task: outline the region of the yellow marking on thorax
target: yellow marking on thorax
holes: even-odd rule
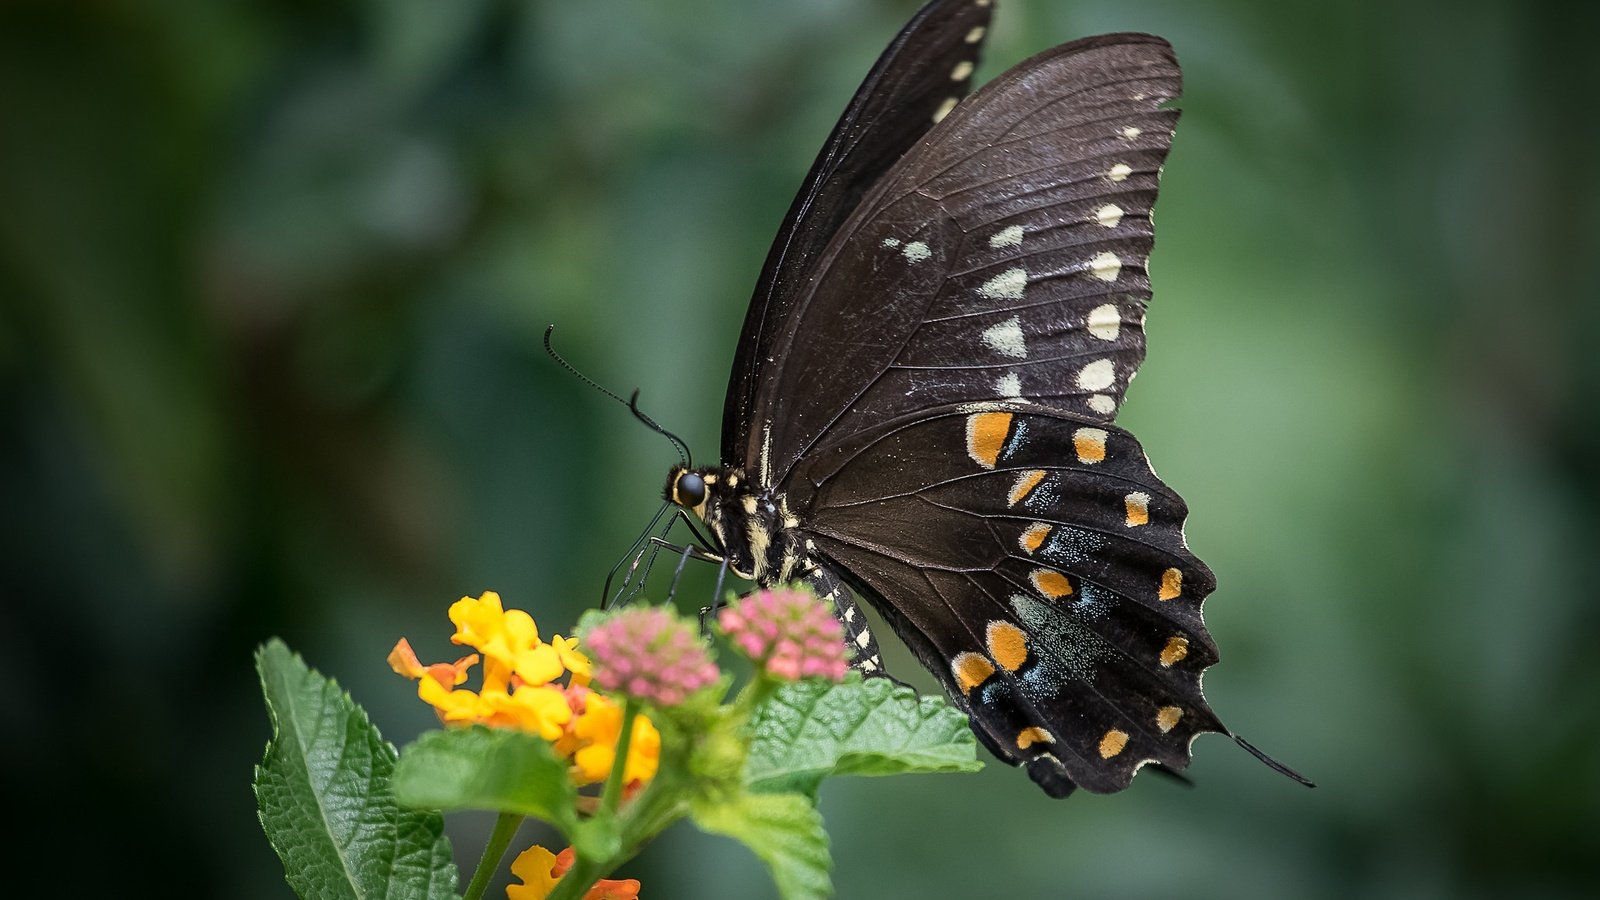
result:
[[[1121,753],[1127,744],[1129,737],[1126,732],[1116,729],[1112,729],[1107,731],[1100,741],[1098,750],[1102,758],[1109,759]]]
[[[1028,654],[1026,635],[1022,630],[1013,624],[1002,620],[988,622],[986,635],[989,654],[1000,666],[1011,672],[1015,672],[1026,662]]]
[[[967,445],[969,456],[980,465],[987,469],[994,469],[1009,432],[1013,416],[1008,412],[975,413],[967,418]]]
[[[1054,600],[1073,593],[1073,589],[1067,577],[1059,572],[1047,569],[1037,569],[1030,573],[1030,579],[1035,588],[1044,596],[1049,599]]]
[[[1180,595],[1182,587],[1182,572],[1175,568],[1169,568],[1163,572],[1157,599],[1164,601],[1169,601],[1176,598]]]
[[[1014,506],[1025,498],[1044,478],[1046,474],[1045,470],[1035,469],[1020,473],[1008,497],[1008,506]]]
[[[1188,652],[1188,643],[1187,638],[1180,636],[1173,636],[1168,641],[1160,653],[1159,657],[1160,663],[1163,667],[1170,667],[1184,659]]]

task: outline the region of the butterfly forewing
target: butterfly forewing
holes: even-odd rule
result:
[[[786,216],[768,256],[748,312],[731,373],[723,424],[723,460],[754,458],[761,430],[752,428],[755,387],[771,361],[771,345],[817,259],[868,190],[969,91],[992,13],[992,4],[970,0],[938,0],[925,6],[900,32],[865,79],[820,152]]]
[[[1166,43],[1146,35],[1116,35],[1070,44],[1033,58],[987,85],[936,126],[863,201],[819,260],[811,289],[797,300],[771,353],[784,364],[761,382],[755,401],[756,418],[771,433],[751,436],[755,454],[747,461],[779,483],[795,460],[818,445],[899,415],[954,402],[1020,399],[1110,421],[1144,352],[1142,321],[1150,287],[1145,269],[1153,241],[1149,212],[1177,113],[1159,107],[1180,91],[1178,68]]]

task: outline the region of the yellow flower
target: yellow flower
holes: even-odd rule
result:
[[[477,598],[463,597],[450,607],[449,616],[456,629],[450,640],[479,650],[452,663],[423,665],[405,639],[399,641],[387,659],[395,672],[418,681],[418,697],[434,707],[446,725],[476,724],[527,731],[551,742],[557,754],[572,761],[571,775],[579,785],[602,781],[609,775],[621,729],[622,709],[617,703],[587,688],[593,668],[588,657],[577,649],[578,639],[554,635],[550,644],[541,642],[534,619],[522,610],[504,608],[499,595],[491,590]],[[637,786],[653,778],[659,761],[660,735],[646,716],[638,715],[624,773],[625,783]],[[476,691],[460,687],[481,658],[483,665],[481,687]]]
[[[586,697],[585,710],[572,725],[574,778],[581,785],[605,780],[615,760],[616,746],[620,739],[623,714],[622,708],[604,696],[590,691]],[[654,776],[659,762],[660,734],[646,715],[636,716],[623,779],[625,783],[650,781]]]
[[[525,883],[520,885],[508,885],[506,889],[508,900],[545,900],[560,880],[553,872],[557,857],[544,847],[536,845],[518,855],[510,867],[511,873]]]

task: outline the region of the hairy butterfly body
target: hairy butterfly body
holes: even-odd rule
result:
[[[1184,502],[1157,478],[1137,440],[1112,423],[1141,358],[1156,184],[1179,114],[1164,106],[1181,92],[1180,70],[1166,41],[1144,34],[1106,34],[1035,55],[967,96],[992,9],[989,0],[933,0],[901,31],[859,89],[813,166],[769,254],[740,339],[726,400],[721,466],[672,469],[666,497],[705,523],[717,553],[737,575],[764,585],[803,580],[834,605],[863,673],[882,674],[879,651],[854,598],[866,597],[941,682],[986,746],[1053,794],[1121,791],[1144,763],[1184,769],[1197,734],[1226,731],[1202,697],[1199,676],[1218,657],[1199,610],[1215,579],[1183,540]]]

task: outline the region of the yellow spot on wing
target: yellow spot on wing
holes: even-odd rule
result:
[[[1002,620],[988,622],[987,631],[987,643],[989,653],[996,663],[1010,672],[1015,672],[1026,662],[1028,654],[1026,635],[1022,630],[1013,624]]]
[[[1046,474],[1045,470],[1034,469],[1020,473],[1008,497],[1008,506],[1014,506],[1028,495],[1044,478]]]
[[[984,26],[976,26],[968,32],[965,38],[965,42],[971,44],[977,43],[983,39],[986,29]]]
[[[1019,542],[1022,548],[1031,555],[1040,548],[1053,527],[1048,523],[1037,522],[1029,525],[1020,537]]]
[[[1167,706],[1159,709],[1155,720],[1160,732],[1166,733],[1172,730],[1181,718],[1182,710],[1175,706]]]
[[[1114,341],[1119,336],[1121,320],[1119,311],[1115,304],[1108,303],[1095,307],[1086,318],[1086,325],[1091,335],[1099,340]]]
[[[952,671],[962,692],[967,693],[993,675],[996,670],[991,662],[979,654],[970,652],[961,652],[952,661]]]
[[[940,122],[954,109],[958,102],[958,98],[954,97],[947,97],[933,115],[932,121],[936,124]]]
[[[1053,743],[1055,739],[1050,733],[1041,727],[1033,726],[1022,730],[1018,733],[1016,741],[1018,749],[1025,749],[1036,743]]]
[[[1118,278],[1122,264],[1120,259],[1114,252],[1104,251],[1094,257],[1090,262],[1090,272],[1094,277],[1107,282],[1114,282]]]
[[[1099,208],[1096,213],[1096,221],[1105,228],[1115,228],[1120,222],[1125,212],[1119,205],[1108,203]]]
[[[1074,449],[1079,462],[1085,464],[1093,464],[1103,461],[1106,455],[1106,442],[1108,434],[1105,430],[1085,427],[1077,429],[1073,436]]]
[[[1120,182],[1126,179],[1132,172],[1131,167],[1123,163],[1118,163],[1111,168],[1108,173],[1108,177],[1115,182]]]
[[[1056,571],[1045,569],[1038,569],[1030,573],[1030,579],[1035,588],[1047,598],[1053,600],[1073,593],[1073,589],[1067,577]]]
[[[1160,662],[1163,667],[1170,667],[1186,657],[1188,650],[1188,642],[1186,638],[1181,636],[1172,636],[1160,653]]]
[[[1147,493],[1141,492],[1129,493],[1125,498],[1126,516],[1125,523],[1127,527],[1136,527],[1146,525],[1149,521],[1149,506],[1150,497]]]
[[[1180,595],[1182,586],[1182,572],[1175,568],[1169,568],[1163,572],[1158,597],[1162,601],[1169,601],[1176,598]]]
[[[1100,742],[1098,750],[1102,758],[1109,759],[1121,753],[1128,741],[1129,737],[1127,733],[1116,729],[1111,729],[1106,732]]]
[[[967,448],[970,457],[980,465],[987,469],[994,469],[1009,432],[1013,416],[1008,412],[975,413],[967,418]]]
[[[952,70],[950,76],[951,80],[956,81],[961,81],[966,79],[972,74],[974,67],[972,61],[963,60],[956,65]]]
[[[990,248],[998,249],[1013,246],[1020,246],[1024,235],[1024,229],[1019,225],[1011,225],[992,235],[989,241]]]

